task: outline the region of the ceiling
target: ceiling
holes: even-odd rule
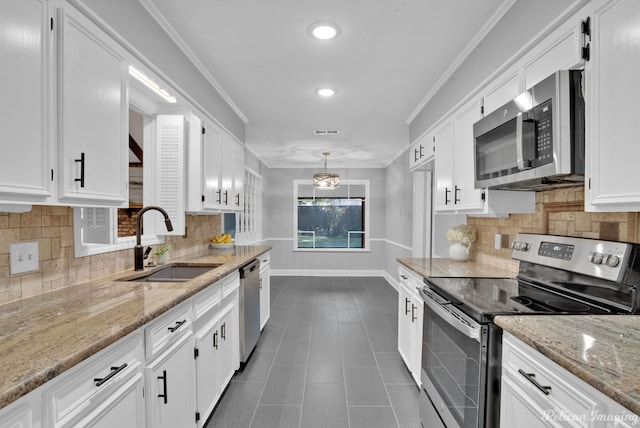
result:
[[[425,99],[451,67],[504,10],[507,0],[163,0],[140,0],[216,86],[246,123],[246,144],[269,167],[322,167],[322,152],[330,152],[328,167],[385,167],[405,149],[409,142],[409,120],[419,109]],[[331,21],[341,26],[341,34],[334,40],[316,40],[308,32],[308,27],[316,21]],[[321,98],[313,90],[327,85],[338,91],[332,98]],[[339,130],[339,135],[315,136],[314,130]]]

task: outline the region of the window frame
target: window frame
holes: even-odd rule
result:
[[[298,247],[298,202],[299,188],[301,185],[308,186],[313,186],[313,181],[309,179],[297,179],[293,181],[293,235],[292,250],[304,252],[349,252],[347,253],[367,252],[371,252],[370,239],[371,232],[370,229],[370,179],[355,179],[341,180],[340,186],[357,185],[364,185],[365,189],[364,208],[364,237],[363,248],[316,248]],[[315,197],[315,188],[314,190],[314,199]]]

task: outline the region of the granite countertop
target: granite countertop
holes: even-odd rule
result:
[[[516,277],[517,273],[474,261],[457,261],[447,258],[399,258],[397,261],[414,272],[424,277],[475,277],[498,278],[511,278]]]
[[[640,415],[640,316],[628,315],[566,316],[558,315],[525,315],[523,316],[500,316],[493,318],[496,324],[597,389],[634,413]]]
[[[61,289],[53,292],[0,305],[0,321],[4,327],[0,333],[0,407],[4,407],[111,344],[142,326],[251,260],[270,250],[270,246],[245,246],[235,248],[233,252],[226,253],[210,251],[171,261],[197,264],[206,263],[224,263],[225,264],[187,282],[127,282],[118,280],[131,277],[140,272],[128,271]]]

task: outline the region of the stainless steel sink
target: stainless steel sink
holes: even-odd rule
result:
[[[123,278],[122,281],[141,282],[185,282],[204,274],[222,265],[221,263],[217,264],[189,264],[173,263],[155,270],[146,274]]]

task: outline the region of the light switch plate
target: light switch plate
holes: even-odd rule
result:
[[[20,243],[10,244],[10,274],[15,274],[39,270],[39,255],[38,242],[29,242],[27,243]]]

